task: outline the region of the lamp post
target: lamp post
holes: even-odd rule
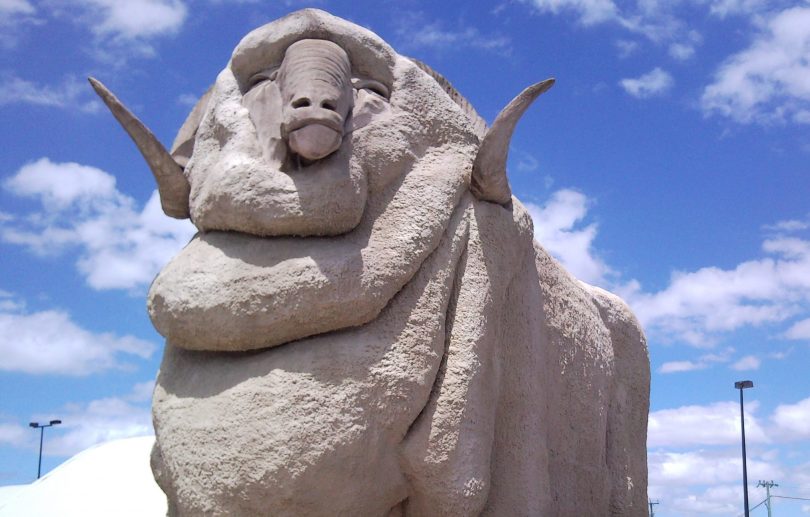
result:
[[[42,424],[34,422],[29,423],[29,426],[33,428],[39,428],[41,432],[40,439],[39,455],[38,470],[37,479],[39,479],[41,475],[41,466],[42,454],[44,435],[44,428],[54,426],[52,425],[62,424],[61,420],[52,420],[47,424]]]
[[[744,496],[744,511],[745,517],[749,517],[749,503],[748,496],[747,473],[746,451],[745,438],[744,413],[743,390],[749,388],[753,388],[753,382],[749,380],[735,382],[734,387],[740,391],[741,430],[742,438],[742,456],[743,474]]]

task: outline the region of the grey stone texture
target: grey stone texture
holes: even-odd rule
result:
[[[540,82],[521,93],[488,128],[447,81],[424,65],[400,55],[372,32],[315,9],[295,12],[248,34],[181,130],[171,151],[155,149],[149,133],[100,83],[97,89],[147,157],[159,183],[171,179],[160,191],[169,215],[189,216],[200,231],[157,277],[148,293],[149,314],[167,342],[152,405],[157,440],[151,460],[156,479],[169,498],[169,515],[378,516],[646,516],[646,435],[650,373],[645,338],[634,316],[618,297],[574,279],[533,238],[532,220],[508,187],[505,165],[509,139],[520,115],[554,80]]]

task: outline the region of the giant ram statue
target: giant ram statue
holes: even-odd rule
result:
[[[167,343],[152,403],[156,440],[151,461],[155,477],[169,498],[169,515],[374,516],[646,516],[646,432],[649,390],[649,365],[644,335],[627,306],[617,297],[572,278],[533,238],[532,220],[511,193],[505,168],[510,136],[522,112],[554,82],[550,79],[527,88],[488,126],[446,80],[425,65],[400,55],[372,32],[318,10],[302,10],[253,31],[238,44],[229,63],[192,112],[169,152],[99,81],[90,81],[143,153],[157,180],[165,213],[192,220],[200,232],[157,276],[148,295],[149,315]]]

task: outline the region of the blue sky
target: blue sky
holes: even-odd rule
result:
[[[46,431],[44,471],[98,441],[150,433],[149,397],[163,345],[147,318],[144,297],[153,275],[193,234],[190,224],[161,215],[150,172],[132,144],[94,97],[85,76],[100,77],[168,145],[196,99],[211,84],[241,37],[255,27],[303,6],[316,6],[375,30],[401,53],[418,58],[445,74],[489,122],[522,87],[553,75],[558,84],[532,107],[517,128],[510,153],[509,173],[514,192],[533,213],[538,240],[582,279],[620,293],[632,305],[647,330],[653,374],[649,440],[650,498],[660,501],[655,515],[738,515],[742,507],[737,379],[753,379],[756,388],[745,392],[752,506],[765,497],[756,480],[775,480],[778,495],[810,498],[810,64],[810,2],[793,0],[532,0],[499,2],[325,0],[319,3],[197,0],[0,0],[0,210],[0,485],[30,482],[35,475],[38,434],[26,423],[60,417],[65,424]],[[775,516],[810,515],[810,501],[776,499]]]

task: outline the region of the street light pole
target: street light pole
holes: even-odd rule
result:
[[[41,432],[40,437],[39,457],[38,466],[38,470],[37,479],[39,479],[41,475],[41,467],[42,453],[44,437],[44,428],[53,426],[54,425],[62,424],[61,420],[52,420],[47,424],[41,424],[34,422],[29,423],[29,426],[36,429],[39,428]]]
[[[735,382],[734,387],[740,391],[740,401],[741,423],[742,445],[743,482],[744,488],[744,511],[745,517],[750,517],[749,508],[747,473],[746,448],[745,439],[744,414],[743,389],[753,388],[753,382],[749,380]]]

